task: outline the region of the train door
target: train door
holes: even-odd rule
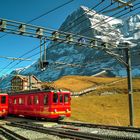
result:
[[[60,100],[61,107],[63,110],[64,111],[69,110],[70,104],[70,94],[68,93],[62,93],[60,92],[59,100]]]
[[[42,107],[43,114],[42,115],[47,117],[48,114],[50,110],[49,111],[50,105],[50,101],[49,103],[50,99],[49,100],[50,96],[48,92],[47,91],[44,95],[43,93],[43,109]]]
[[[52,104],[53,106],[52,107],[54,112],[60,112],[64,111],[65,107],[64,99],[64,95],[63,92],[61,92],[57,91],[59,92],[54,92],[52,95]]]
[[[10,96],[9,103],[9,113],[12,114],[16,114],[18,109],[17,110],[18,98],[15,96]]]
[[[18,109],[17,107],[18,111],[17,114],[18,112],[18,115],[24,116],[25,114],[25,110],[26,112],[25,107],[25,96],[19,96],[18,101]]]
[[[40,108],[39,95],[37,94],[35,96],[34,94],[33,103],[34,108],[33,111],[35,115],[35,117],[39,117],[40,115]]]
[[[3,115],[3,117],[7,115],[8,111],[8,95],[6,94],[2,94],[4,95],[0,95],[0,116],[2,117]]]
[[[63,95],[60,91],[59,96],[59,105],[60,103],[59,111],[64,111],[65,110],[64,97],[64,93]]]
[[[28,95],[27,98],[27,108],[26,112],[27,110],[27,115],[30,116],[34,115],[33,109],[34,111],[33,100],[33,95]]]

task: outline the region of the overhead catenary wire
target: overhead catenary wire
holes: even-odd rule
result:
[[[104,14],[107,13],[112,12],[116,10],[120,9],[127,6],[131,8],[133,7],[132,2],[135,2],[137,0],[129,0],[131,1],[121,3],[121,5],[117,5],[119,6],[112,9],[106,10],[108,11],[103,12]],[[115,1],[116,0],[114,0],[114,1]]]
[[[70,2],[73,2],[71,0],[70,1],[59,6],[41,15],[27,22],[27,23],[31,23],[31,22],[36,20],[54,11],[54,10],[58,10],[57,9],[62,7],[63,6],[64,6]],[[37,48],[41,46],[37,46],[36,48],[31,50],[19,57],[19,58],[24,56],[29,53],[37,49],[39,49]],[[100,0],[102,1],[93,7],[94,8],[95,8],[99,6],[104,0]],[[14,62],[10,62],[9,64],[4,67],[4,70],[6,68]],[[4,34],[4,35],[0,37],[1,38],[7,35],[8,34]],[[83,16],[83,15],[79,17],[78,16],[77,20]],[[0,72],[1,72],[1,71],[0,70]]]
[[[69,1],[58,6],[46,12],[31,20],[26,23],[30,23],[41,18],[42,17],[43,17],[59,9],[69,4],[75,0],[69,0]]]
[[[96,16],[94,15],[98,14],[102,12],[103,14],[103,11],[111,6],[117,2],[111,2],[111,4],[98,11],[91,16]],[[77,18],[71,22],[71,23],[77,20],[83,16],[84,15],[90,12],[91,11],[93,11],[91,10],[95,8],[93,7],[91,8],[85,12],[82,16],[79,16],[79,18]],[[73,27],[77,26],[78,25],[87,20],[89,19],[86,19],[88,18],[84,19],[75,25],[74,25],[69,28],[65,27],[67,28],[66,32],[67,31]],[[62,29],[65,30],[65,29],[66,28]],[[71,25],[71,24],[70,23],[70,25]]]
[[[104,8],[102,10],[99,10],[101,11],[104,10],[105,8],[108,8],[110,5]],[[98,4],[94,6],[94,8],[100,5]],[[102,0],[102,2],[105,0]],[[36,49],[38,48],[36,47]],[[9,66],[9,64],[7,66]],[[23,57],[23,54],[22,57]],[[115,3],[115,2],[114,3]],[[112,5],[112,4],[111,4]],[[27,54],[27,53],[26,53]],[[10,63],[11,64],[11,63]]]
[[[121,17],[121,18],[125,15],[129,14],[131,12],[136,11],[134,10],[140,9],[140,6],[134,9],[133,10],[133,11],[130,10],[130,11],[116,17],[119,18]],[[111,19],[103,23],[104,24],[109,22],[115,19]],[[137,13],[133,15],[130,16],[133,16],[140,13],[139,11],[138,13]],[[106,36],[110,35],[108,34],[110,33],[106,34]],[[139,2],[138,5],[140,4]],[[98,25],[97,27],[99,27]],[[113,29],[112,31],[114,31]],[[126,17],[125,16],[125,18],[126,18]]]
[[[115,19],[113,18],[111,18],[114,16],[119,14],[124,11],[129,9],[130,8],[126,8],[112,15],[111,16],[111,17],[109,17],[105,18],[103,21],[95,23],[95,24],[91,26],[95,28],[102,26],[101,25],[109,22]],[[130,11],[116,17],[116,18],[120,18],[122,16],[127,14],[140,8],[140,7],[138,7],[132,10],[130,10]],[[81,32],[80,31],[80,35],[81,33],[85,33],[89,31],[88,29],[91,27],[88,27],[86,28]],[[136,7],[135,6],[140,4],[140,3],[136,4],[132,7]],[[110,19],[110,20],[109,21],[109,19]],[[95,26],[96,25],[98,26]]]
[[[67,5],[74,1],[75,0],[69,0],[69,1],[58,6],[44,13],[39,16],[36,17],[31,20],[26,22],[27,24],[39,19],[40,18],[49,14]],[[8,34],[5,34],[1,36],[0,37],[1,38],[7,35]]]
[[[55,64],[59,64],[64,66],[60,66],[60,67],[58,67],[58,69],[63,69],[64,67],[69,66],[69,67],[85,67],[86,69],[87,67],[91,67],[90,65],[89,66],[86,65],[89,64],[89,62],[86,63],[83,63],[81,66],[80,64],[75,64],[75,63],[74,64],[73,63],[72,64],[71,63],[64,63],[64,62],[55,62],[55,63],[51,63],[54,64],[54,65],[52,65],[48,67],[52,67],[53,68]],[[93,60],[97,63],[97,61],[105,60],[107,58],[109,59],[109,57],[107,55],[100,58],[97,58]],[[132,52],[132,54],[139,53],[140,52],[140,50]],[[121,68],[123,70],[124,68],[121,67],[119,69]],[[115,58],[112,59],[117,60]],[[96,68],[96,66],[94,66],[94,68]],[[115,68],[116,71],[118,70]],[[139,66],[139,64],[137,66]],[[132,68],[133,68],[133,65]],[[121,64],[120,64],[121,65]],[[93,67],[93,66],[92,66]],[[113,68],[113,67],[112,67]],[[103,69],[103,68],[102,68]],[[24,69],[23,69],[24,70]]]
[[[50,64],[61,64],[66,66],[79,67],[87,67],[87,64],[91,64],[89,62],[85,63],[82,64],[82,65],[79,63],[75,64],[77,63],[70,63],[59,61],[57,61]],[[105,58],[109,58],[109,56],[107,55],[105,56],[103,58],[103,56],[100,58],[94,59],[95,62],[103,60],[105,60]],[[32,58],[34,56],[39,54],[40,52],[37,53],[31,56],[26,58],[27,59]],[[20,63],[21,63],[21,61],[15,64],[15,65],[10,68],[8,69],[10,69],[16,66]],[[134,52],[136,53],[140,52],[140,51],[136,51],[138,52]],[[134,53],[133,51],[132,53]],[[115,58],[114,57],[114,59],[115,59]],[[24,69],[23,68],[23,70],[24,70]]]
[[[49,14],[59,9],[60,8],[61,8],[67,5],[68,4],[69,4],[75,0],[71,0],[58,6],[48,11],[33,19],[27,22],[28,23],[30,23],[34,21],[39,19],[40,18]],[[39,47],[35,47],[37,48],[31,50],[27,52],[21,56],[22,57],[31,52],[37,49]],[[12,63],[11,61],[9,64],[4,67],[4,69],[8,67],[7,66],[11,65]],[[3,34],[5,35],[0,36],[0,38],[4,37],[8,34]],[[19,57],[19,58],[20,58],[21,57]],[[0,72],[1,72],[1,71],[0,70]]]
[[[71,24],[69,24],[73,26],[71,26],[69,28],[67,27],[63,28],[64,32],[66,28],[67,30],[65,31],[68,31],[74,27],[78,25],[87,20],[89,19],[85,18],[87,19],[84,19],[75,25],[74,25],[72,25],[72,24],[72,22],[74,22],[78,20],[78,19],[82,17],[86,14],[90,12],[95,8],[93,7],[88,10],[83,14],[71,22]],[[94,16],[99,13],[103,11],[111,6],[117,2],[113,2],[113,4],[111,1],[110,5],[105,6],[104,8],[100,10],[93,14],[93,16]],[[102,2],[104,2],[103,0]],[[98,6],[99,6],[99,5],[98,4]]]
[[[67,4],[68,4],[74,0],[70,0],[70,1],[59,6],[41,15],[36,18],[33,19],[27,22],[27,23],[31,23],[31,22],[36,20],[54,11],[58,9],[59,8],[60,8],[66,5]],[[99,4],[95,5],[94,8],[100,5],[104,0],[102,0]],[[11,62],[5,67],[4,68],[4,69],[11,64],[13,63]],[[38,48],[37,46],[34,50],[33,48],[31,51],[28,51],[31,52]],[[7,35],[8,34],[4,34],[4,35],[0,37],[1,38]],[[22,57],[27,54],[29,53],[27,52],[26,54],[25,52],[25,54],[20,57]]]
[[[98,6],[104,1],[106,0],[102,0],[102,1],[93,7],[94,8]],[[79,17],[75,20],[79,20],[77,19],[81,17],[81,16]],[[103,9],[103,10],[108,7],[108,6]],[[91,11],[90,9],[88,12]],[[43,13],[42,17],[44,15]],[[52,9],[51,11],[53,11]],[[48,11],[47,13],[49,13]],[[114,1],[114,3],[115,3],[115,2]],[[101,9],[101,11],[102,11],[102,10]],[[85,14],[85,13],[84,12],[84,14]],[[83,15],[82,14],[82,16],[83,16]],[[35,20],[35,19],[34,18],[34,20]]]

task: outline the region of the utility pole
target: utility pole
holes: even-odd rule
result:
[[[32,75],[29,75],[29,90],[33,89],[32,88]]]
[[[129,108],[129,116],[130,126],[133,127],[134,125],[134,112],[133,97],[133,93],[132,82],[132,78],[131,63],[131,56],[129,43],[125,43],[126,46],[127,44],[127,48],[125,48],[126,57],[127,69],[126,67],[127,71],[127,75],[128,89],[128,94]]]
[[[40,64],[40,69],[42,69],[42,41],[43,43],[42,38],[40,38],[40,62],[39,66]]]

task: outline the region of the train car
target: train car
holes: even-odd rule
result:
[[[13,93],[9,94],[9,114],[20,116],[30,117],[43,118],[58,120],[63,118],[66,117],[70,117],[71,113],[70,100],[71,100],[70,93],[69,91],[53,90],[45,90],[41,91],[33,91]]]
[[[7,117],[8,111],[8,94],[4,93],[0,93],[0,118],[4,118]]]

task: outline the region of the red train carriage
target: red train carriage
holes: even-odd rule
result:
[[[4,93],[0,93],[0,117],[6,117],[8,113],[8,94]]]
[[[9,114],[27,116],[41,118],[56,119],[60,119],[65,117],[69,117],[71,113],[70,102],[70,92],[66,91],[62,91],[58,90],[59,91],[53,90],[45,90],[43,91],[35,91],[16,93],[9,94]]]

